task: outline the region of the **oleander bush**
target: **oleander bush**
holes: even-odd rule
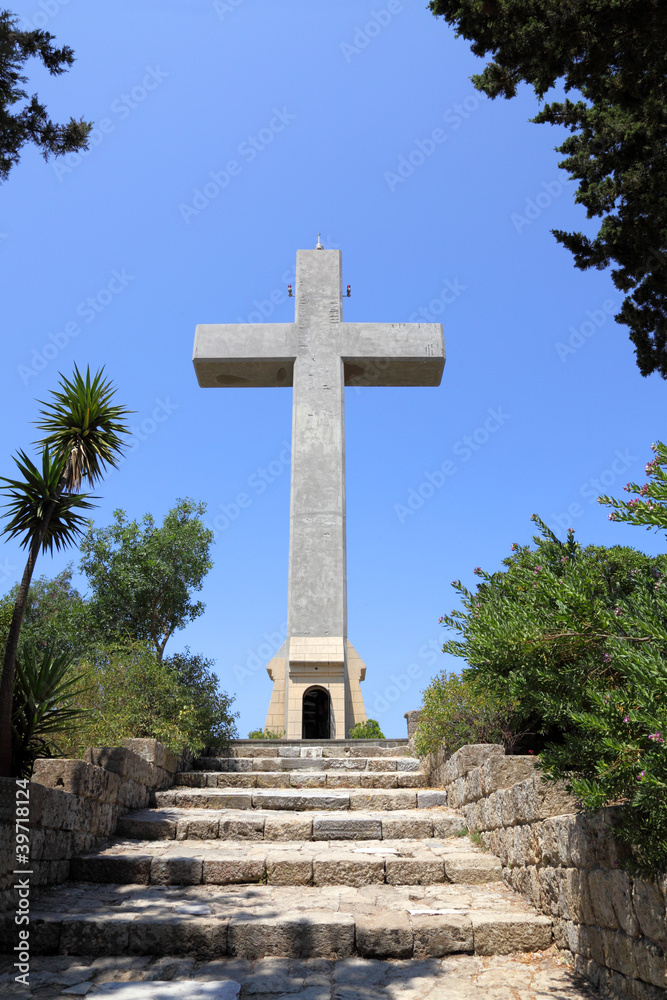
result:
[[[592,811],[613,803],[621,804],[615,835],[628,849],[627,868],[646,876],[667,871],[667,599],[667,556],[650,557],[628,547],[579,546],[571,529],[564,543],[535,515],[540,532],[532,546],[513,545],[503,570],[491,574],[476,568],[480,581],[474,593],[455,580],[454,585],[463,606],[440,620],[458,636],[445,642],[443,649],[468,661],[460,684],[514,709],[514,727],[535,732],[534,742],[545,779],[563,779],[585,810]],[[638,520],[640,504],[600,499],[614,505],[614,521],[629,508],[631,518],[650,527],[667,527],[666,507],[660,507],[667,453],[658,451],[658,458],[647,466],[653,498],[646,505],[647,520]],[[629,483],[629,491],[646,489]],[[429,696],[438,702],[436,687]],[[427,707],[426,720],[435,712]],[[457,689],[442,685],[443,692]]]

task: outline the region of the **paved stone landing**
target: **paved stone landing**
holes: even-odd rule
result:
[[[241,959],[224,959],[206,962],[171,956],[157,957],[84,958],[59,956],[34,958],[32,966],[31,989],[15,986],[8,960],[0,961],[0,997],[33,997],[42,1000],[71,1000],[75,996],[115,1000],[307,1000],[538,1000],[600,1000],[599,994],[560,963],[553,949],[539,953],[493,957],[458,955],[420,961],[355,959],[339,960],[267,958],[253,962]]]

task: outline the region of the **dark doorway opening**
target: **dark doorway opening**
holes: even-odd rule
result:
[[[325,689],[318,687],[311,687],[304,694],[302,712],[302,739],[330,739],[330,698],[328,693]]]

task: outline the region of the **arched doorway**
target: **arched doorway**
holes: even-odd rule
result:
[[[302,739],[330,739],[330,698],[328,693],[323,687],[311,687],[303,694],[302,717]]]

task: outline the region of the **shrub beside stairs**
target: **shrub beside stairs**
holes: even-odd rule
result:
[[[153,807],[131,811],[119,817],[114,837],[93,851],[81,852],[69,860],[69,881],[42,888],[32,901],[33,954],[100,956],[189,956],[204,961],[230,957],[253,960],[273,956],[300,958],[426,959],[461,953],[487,956],[543,950],[552,943],[552,923],[501,882],[501,863],[468,839],[460,814],[444,807],[444,793],[425,787],[426,779],[405,740],[272,741],[237,741],[230,749],[196,760],[191,770],[175,774],[172,787],[155,791]]]

